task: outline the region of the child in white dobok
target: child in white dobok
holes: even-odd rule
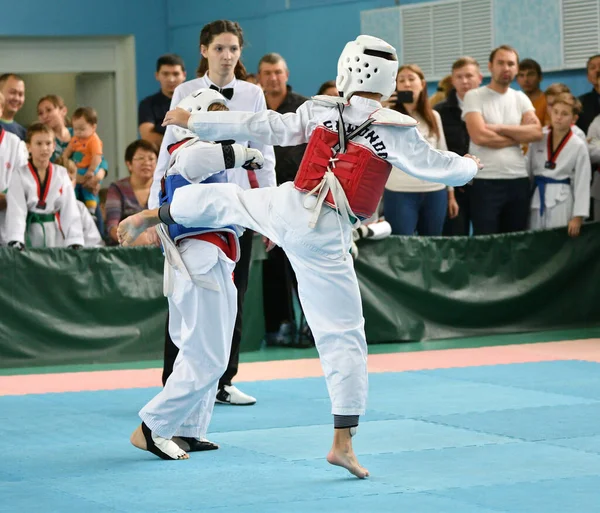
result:
[[[78,248],[84,245],[81,220],[77,206],[74,191],[66,169],[49,161],[54,149],[55,142],[53,130],[40,123],[35,123],[28,128],[26,136],[26,145],[31,156],[30,160],[14,171],[7,193],[7,204],[5,234],[9,246],[22,250],[25,246],[36,247],[65,247]]]
[[[344,98],[319,96],[301,106],[297,112],[282,115],[272,111],[258,112],[189,113],[178,108],[166,114],[165,123],[189,128],[202,137],[259,141],[266,144],[285,146],[309,143],[295,181],[277,187],[244,191],[233,184],[183,187],[177,190],[170,205],[164,204],[159,211],[145,211],[122,222],[121,236],[128,240],[149,225],[157,223],[159,214],[164,221],[192,225],[199,222],[207,226],[240,225],[259,232],[284,249],[297,276],[299,296],[318,349],[331,400],[334,419],[334,442],[327,458],[329,463],[344,467],[359,478],[368,477],[368,471],[360,465],[353,451],[351,437],[356,431],[360,415],[365,414],[368,384],[367,353],[360,294],[351,256],[352,227],[373,214],[381,198],[392,164],[420,178],[449,185],[463,185],[473,178],[479,168],[475,159],[432,149],[419,133],[412,118],[382,107],[380,101],[393,94],[398,64],[395,49],[384,41],[370,36],[362,36],[346,45],[338,63],[337,87]]]
[[[5,236],[5,221],[7,202],[6,196],[12,177],[14,171],[19,168],[27,164],[28,154],[25,144],[18,136],[5,130],[1,125],[0,128],[0,246],[5,245],[8,241]],[[2,118],[4,100],[4,96],[0,92],[0,118]]]
[[[547,229],[566,226],[571,237],[578,236],[584,219],[589,216],[590,198],[590,184],[591,164],[588,150],[585,140],[575,134],[572,128],[581,109],[581,103],[570,93],[561,93],[555,98],[550,111],[551,125],[545,129],[542,140],[530,144],[526,159],[528,171],[533,180],[534,191],[531,202],[530,219],[530,229],[535,230]]]
[[[180,349],[172,372],[163,389],[139,412],[142,423],[131,436],[131,442],[140,449],[147,450],[164,459],[188,459],[188,452],[212,450],[219,447],[205,438],[212,414],[219,379],[227,367],[237,309],[237,294],[232,275],[239,253],[238,238],[245,229],[234,224],[210,227],[199,224],[185,226],[172,224],[168,228],[162,224],[157,230],[165,253],[165,269],[164,284],[169,306],[169,332],[174,343]],[[218,144],[202,141],[190,131],[176,128],[173,132],[178,140],[169,146],[170,161],[166,174],[163,178],[160,196],[162,202],[168,205],[177,189],[193,183],[206,188],[209,183],[222,187],[227,180],[227,169],[242,167],[247,170],[262,168],[263,156],[259,151],[239,144]],[[219,92],[209,89],[199,89],[182,100],[177,106],[188,112],[202,112],[212,110],[227,110],[226,100]]]

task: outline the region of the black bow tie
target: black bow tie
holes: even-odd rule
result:
[[[220,88],[215,85],[210,85],[210,89],[215,90],[221,93],[226,99],[231,100],[233,96],[234,92],[234,88]]]

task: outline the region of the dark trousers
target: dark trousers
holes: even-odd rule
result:
[[[219,382],[219,388],[225,385],[231,385],[232,379],[238,373],[240,347],[241,343],[242,331],[243,302],[248,284],[249,269],[251,260],[252,244],[254,231],[246,230],[239,240],[240,246],[240,258],[237,263],[234,272],[234,280],[237,290],[237,295],[238,309],[235,324],[228,367]],[[163,386],[173,371],[173,366],[179,350],[171,340],[168,329],[169,320],[167,315],[167,320],[165,332],[165,339],[164,362],[162,378]]]
[[[470,196],[471,186],[455,187],[454,191],[456,200],[459,206],[459,212],[457,217],[450,219],[447,215],[442,234],[445,236],[468,236],[470,232],[471,214]]]
[[[280,325],[284,322],[294,322],[295,318],[293,304],[293,291],[297,289],[295,276],[285,252],[277,246],[268,253],[268,258],[263,261],[263,302],[265,322],[265,329],[266,333],[275,333],[279,331]]]
[[[529,178],[506,179],[479,179],[475,178],[470,193],[472,222],[474,235],[482,235],[523,231],[527,229],[530,209],[530,183]]]

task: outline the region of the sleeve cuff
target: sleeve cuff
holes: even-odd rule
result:
[[[158,215],[161,222],[167,225],[172,225],[177,223],[173,220],[173,219],[170,213],[170,203],[165,203],[159,208]]]

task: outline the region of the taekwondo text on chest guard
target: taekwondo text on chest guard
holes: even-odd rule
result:
[[[357,135],[357,137],[362,137],[368,141],[379,158],[386,159],[388,156],[385,144],[381,141],[379,137],[371,127],[364,127]],[[331,130],[338,131],[339,121],[328,120],[322,123],[327,128]],[[346,126],[346,133],[350,133],[358,127],[347,123]]]

